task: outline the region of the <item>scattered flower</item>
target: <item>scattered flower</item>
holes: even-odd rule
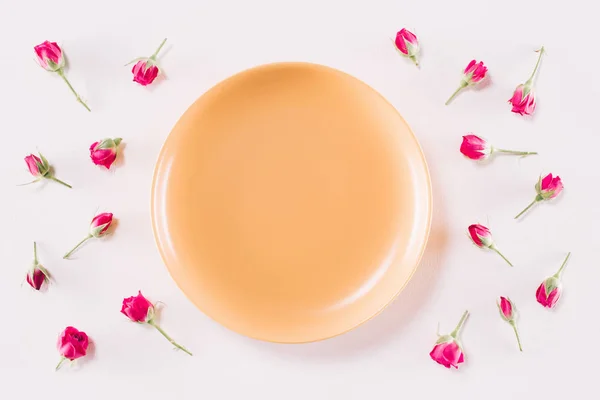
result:
[[[457,369],[459,364],[464,362],[464,356],[461,345],[457,337],[469,313],[465,311],[455,329],[449,335],[438,335],[438,339],[433,349],[430,353],[430,356],[433,360],[447,368],[453,367]]]
[[[525,157],[525,156],[538,154],[535,152],[528,152],[508,150],[496,148],[490,144],[484,139],[472,134],[463,136],[460,152],[467,157],[473,160],[485,160],[495,153],[502,153],[512,155],[517,155]]]
[[[29,285],[34,289],[38,291],[42,288],[43,284],[49,282],[50,278],[49,272],[39,263],[37,255],[37,245],[34,241],[34,260],[26,276],[26,280]]]
[[[448,105],[461,90],[469,86],[474,85],[478,83],[484,79],[486,75],[488,70],[484,63],[480,61],[472,60],[467,66],[464,71],[463,77],[458,88],[450,97],[445,104]]]
[[[536,103],[535,94],[533,88],[533,81],[543,55],[545,51],[543,46],[536,52],[539,52],[538,60],[530,77],[524,84],[519,84],[515,90],[511,99],[507,100],[512,106],[511,112],[523,115],[531,115],[535,111]]]
[[[33,181],[26,184],[29,184],[38,182],[43,179],[47,179],[52,180],[65,186],[72,189],[72,186],[58,179],[53,175],[51,166],[46,158],[39,152],[39,157],[33,154],[27,155],[24,159],[27,165],[29,171],[32,176],[37,178]]]
[[[80,103],[89,111],[91,110],[74,89],[66,77],[64,72],[65,60],[62,49],[54,42],[46,41],[34,47],[34,50],[36,54],[39,65],[47,71],[57,73],[65,82],[76,97],[77,101]]]
[[[416,66],[420,66],[416,55],[419,53],[419,44],[416,36],[411,32],[404,28],[397,32],[396,38],[394,42],[395,48],[404,56],[408,57],[414,62]]]
[[[172,345],[190,355],[191,357],[192,353],[184,347],[175,342],[172,338],[168,336],[164,330],[158,326],[154,319],[155,315],[155,308],[153,304],[141,294],[141,291],[138,291],[138,295],[124,299],[122,304],[121,313],[128,317],[131,321],[144,324],[149,324],[158,330]]]
[[[500,316],[507,322],[511,325],[515,333],[518,345],[520,351],[523,351],[518,331],[516,325],[516,308],[511,300],[507,298],[501,296],[497,304],[500,312]]]
[[[113,213],[101,213],[94,217],[90,225],[89,234],[72,249],[63,256],[64,259],[66,259],[77,249],[84,243],[88,240],[92,238],[99,238],[105,235],[107,231],[113,220]]]
[[[101,141],[93,143],[90,147],[90,155],[92,162],[96,165],[104,166],[106,169],[110,169],[111,165],[113,164],[117,157],[118,147],[122,140],[121,138],[117,138],[113,139],[108,138]]]
[[[132,70],[133,76],[133,80],[143,86],[146,86],[152,83],[158,75],[162,72],[157,62],[157,58],[158,54],[164,45],[167,39],[165,38],[160,45],[153,55],[149,57],[140,57],[133,60],[125,65],[135,64]]]
[[[541,175],[535,186],[535,189],[537,194],[533,201],[522,211],[514,218],[517,219],[526,212],[537,203],[541,201],[546,201],[554,198],[559,195],[562,191],[564,187],[560,177],[558,176],[553,177],[552,173],[550,173],[542,178]]]
[[[477,247],[490,249],[494,251],[499,255],[512,267],[513,265],[498,249],[493,241],[491,233],[488,228],[482,225],[478,224],[473,224],[468,227],[469,234],[473,242]]]
[[[87,334],[69,325],[60,335],[58,339],[57,346],[58,351],[62,358],[54,370],[58,370],[66,360],[73,361],[86,355],[89,343],[89,340]]]
[[[562,292],[562,284],[560,279],[562,272],[566,265],[571,253],[568,253],[560,268],[553,276],[546,278],[538,288],[536,292],[536,298],[539,304],[547,308],[554,308],[560,297]]]

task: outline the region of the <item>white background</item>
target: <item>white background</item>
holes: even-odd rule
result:
[[[0,107],[1,147],[0,164],[0,255],[0,397],[20,399],[82,397],[89,399],[125,398],[166,399],[416,399],[420,398],[475,399],[581,398],[597,389],[598,327],[596,294],[600,275],[595,229],[600,219],[597,150],[600,143],[597,125],[599,82],[596,14],[590,1],[406,1],[242,0],[182,1],[5,1],[0,2]],[[409,286],[384,313],[350,333],[319,343],[289,346],[257,342],[227,331],[197,310],[176,287],[159,258],[151,231],[149,205],[153,166],[161,146],[177,119],[198,96],[227,76],[253,66],[274,61],[308,61],[332,66],[358,77],[382,93],[401,112],[418,136],[430,166],[434,191],[433,230],[425,258]],[[120,312],[121,299],[135,294],[139,288],[152,300],[166,302],[160,321],[165,330],[195,353],[194,358],[175,351],[155,330],[129,322]],[[466,361],[458,371],[449,371],[428,358],[439,321],[442,333],[451,331],[465,308],[472,312],[462,334]],[[93,110],[90,114],[76,102],[62,81],[35,64],[32,47],[45,40],[58,41],[69,58],[68,77]],[[541,156],[525,158],[498,157],[485,166],[464,159],[458,150],[462,135],[469,131],[484,136],[500,147],[539,151]],[[95,344],[94,354],[74,367],[55,372],[57,334],[69,324],[87,332]],[[506,101],[517,84],[527,79],[537,59],[534,51],[543,44],[548,48],[536,84],[539,102],[534,119],[513,115]],[[165,36],[169,39],[160,59],[168,79],[146,88],[133,83],[127,60],[151,54]],[[118,222],[113,237],[87,244],[70,262],[60,257],[84,235],[95,210],[114,212]],[[534,293],[541,280],[555,272],[568,250],[574,253],[564,275],[565,292],[557,308],[551,312],[536,304]],[[538,206],[520,222],[511,218],[535,196],[533,187],[540,173],[559,173],[566,187],[560,198]],[[73,191],[53,183],[16,187],[30,180],[22,157],[39,148],[55,167],[57,176],[74,185]],[[88,145],[104,137],[124,137],[123,156],[114,171],[101,170],[89,161]],[[487,87],[463,92],[448,108],[443,103],[459,84],[461,70],[473,57],[488,64],[491,80]],[[511,270],[498,256],[474,248],[464,231],[473,222],[489,223],[500,249],[517,265]],[[20,285],[32,258],[32,240],[38,240],[40,259],[57,280],[45,294]],[[396,53],[389,40],[404,26],[413,29],[423,44],[420,70]],[[519,308],[524,353],[518,353],[511,328],[499,318],[494,300],[500,295],[510,296]]]

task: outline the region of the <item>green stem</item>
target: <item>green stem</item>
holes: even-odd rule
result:
[[[465,81],[461,81],[461,83],[459,87],[456,90],[450,97],[446,102],[445,105],[448,105],[455,97],[458,93],[468,85]]]
[[[494,148],[493,151],[502,153],[506,154],[524,156],[532,155],[536,155],[539,153],[535,152],[529,152],[519,151],[500,149]]]
[[[147,322],[149,324],[157,329],[172,345],[188,354],[192,357],[192,353],[184,347],[175,342],[165,331],[152,320],[151,320]]]
[[[53,176],[52,176],[48,178],[69,188],[72,188],[72,186],[64,182]]]
[[[88,240],[92,238],[92,235],[88,235],[82,240],[73,248],[63,256],[63,259],[68,259],[70,255],[84,243]]]
[[[519,349],[521,352],[523,351],[521,343],[520,338],[516,325],[514,321],[511,321],[510,323],[513,328],[514,332],[516,336],[517,341]]]
[[[560,275],[565,267],[569,258],[570,258],[571,252],[569,252],[563,262],[560,268],[554,276],[555,278],[559,279],[560,277]]]
[[[68,86],[69,88],[76,97],[77,101],[83,105],[87,110],[91,112],[91,110],[88,106],[81,98],[70,83],[68,79],[66,77],[62,68],[57,71],[58,73]]]
[[[466,310],[463,314],[455,329],[449,335],[455,338],[456,338],[469,314],[468,310]]]
[[[503,258],[512,268],[513,266],[513,265],[498,249],[495,245],[492,245],[490,248]]]
[[[523,210],[513,219],[517,219],[526,212],[538,202],[538,199],[536,198]]]
[[[525,84],[527,85],[529,82],[529,84],[532,82],[535,75],[539,67],[542,56],[545,51],[544,47],[542,46],[538,51],[540,53],[534,69],[530,77]]]
[[[417,57],[414,55],[408,57],[414,62],[414,64],[418,67],[419,67],[419,63]]]
[[[38,260],[37,251],[37,245],[35,241],[34,242],[34,264],[37,265],[39,264]]]
[[[60,361],[57,365],[55,369],[55,371],[58,371],[62,365],[67,359],[68,358],[62,357]]]
[[[166,42],[167,40],[167,38],[165,38],[161,43],[160,45],[155,52],[149,59],[156,60],[158,54]]]

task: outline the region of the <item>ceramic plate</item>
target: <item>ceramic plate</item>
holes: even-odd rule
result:
[[[429,233],[431,213],[431,189],[427,167],[418,142],[402,117],[382,96],[358,79],[332,68],[306,63],[277,63],[251,69],[224,80],[199,98],[178,121],[165,143],[156,165],[152,193],[152,220],[158,248],[174,280],[195,305],[213,319],[236,332],[265,341],[295,343],[320,340],[346,332],[380,312],[402,290],[417,267]]]

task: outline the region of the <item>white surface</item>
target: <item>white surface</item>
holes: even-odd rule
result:
[[[109,1],[97,2],[61,1],[0,2],[0,35],[3,39],[0,68],[2,148],[0,163],[1,254],[0,295],[2,306],[0,398],[55,399],[70,395],[92,399],[120,398],[227,399],[397,399],[401,398],[526,399],[542,393],[545,399],[569,398],[577,393],[595,392],[598,329],[596,291],[600,274],[593,234],[600,219],[597,150],[600,140],[597,130],[598,64],[596,15],[590,2],[505,1],[501,2],[445,1],[231,1]],[[435,201],[433,233],[423,263],[406,290],[384,313],[351,333],[320,343],[292,346],[260,343],[227,331],[197,311],[172,282],[155,249],[149,218],[150,187],[154,161],[166,136],[184,109],[207,89],[233,73],[262,63],[291,60],[317,62],[338,68],[364,80],[390,100],[409,122],[422,144],[431,168]],[[129,322],[119,311],[122,298],[135,294],[139,288],[152,300],[166,302],[161,321],[165,330],[196,354],[192,358],[176,351],[156,332]],[[449,371],[429,359],[438,321],[443,332],[450,332],[465,308],[472,312],[462,334],[467,360],[459,371]],[[54,372],[56,335],[69,323],[87,332],[96,344],[95,355],[76,367]],[[35,64],[31,47],[47,39],[62,44],[71,64],[67,75],[93,110],[89,114],[76,102],[62,82]],[[458,152],[461,136],[471,130],[506,148],[538,150],[542,155],[523,159],[499,157],[483,167],[464,159]],[[537,80],[538,109],[532,121],[512,114],[506,102],[515,86],[529,76],[541,43],[548,49]],[[137,56],[150,55],[164,37],[169,39],[160,59],[169,79],[147,89],[134,84],[124,63]],[[534,197],[533,185],[541,172],[558,172],[565,182],[565,194],[552,203],[541,204],[519,223],[511,218]],[[119,221],[113,237],[88,244],[69,262],[60,257],[85,234],[95,209],[114,212]],[[22,157],[39,148],[56,168],[57,176],[75,185],[71,191],[56,184],[15,187],[29,179]],[[565,293],[556,310],[548,312],[535,302],[534,291],[543,278],[555,272],[567,251],[574,253],[564,275]],[[124,138],[124,161],[112,172],[97,169],[89,160],[88,145],[106,136]],[[492,85],[464,93],[446,108],[443,103],[459,83],[461,70],[474,57],[489,65]],[[55,275],[56,283],[43,295],[19,286],[31,260],[32,240],[38,240],[41,262]],[[517,266],[510,270],[498,256],[475,249],[464,234],[469,223],[488,221],[499,246]],[[414,29],[423,45],[420,71],[394,51],[389,40],[403,25]],[[525,352],[519,355],[511,328],[499,318],[494,301],[497,295],[510,295],[522,312],[519,323]]]

